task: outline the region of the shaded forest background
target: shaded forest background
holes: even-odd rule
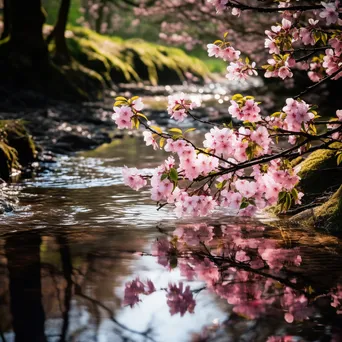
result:
[[[121,1],[116,2],[104,1],[94,3],[77,0],[51,0],[23,2],[16,0],[2,0],[1,9],[0,71],[2,76],[0,83],[0,95],[4,97],[15,94],[19,96],[23,91],[37,92],[58,99],[98,99],[102,97],[103,90],[121,82],[135,82],[146,81],[154,85],[161,83],[181,83],[186,79],[200,83],[208,76],[211,68],[217,68],[215,63],[211,66],[188,54],[182,49],[155,44],[158,40],[158,15],[152,24],[147,17],[137,21],[133,10],[139,2]]]

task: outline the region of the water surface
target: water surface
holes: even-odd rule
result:
[[[56,164],[48,165],[47,171],[12,186],[10,190],[20,197],[14,213],[6,214],[0,221],[0,335],[3,341],[170,341],[282,341],[288,335],[288,341],[341,341],[342,280],[341,251],[338,240],[284,225],[277,227],[265,217],[251,219],[234,217],[229,213],[220,212],[209,218],[198,220],[177,220],[170,207],[157,211],[148,191],[136,192],[124,186],[121,174],[122,165],[137,166],[147,172],[162,162],[164,156],[145,146],[140,138],[126,137],[98,150],[69,157],[61,156]],[[196,303],[192,313],[188,310],[182,315],[178,312],[171,315],[166,296],[169,282],[177,284],[181,281],[189,287]],[[137,277],[144,281],[151,279],[157,289],[153,294],[140,296],[141,301],[132,307],[123,305],[125,284]],[[163,240],[168,247],[163,250],[163,257],[152,256],[153,252]],[[203,232],[189,238],[190,232],[200,228]],[[172,234],[177,227],[179,239],[175,240]],[[192,247],[194,239],[198,239],[197,247]],[[200,234],[210,231],[210,238]],[[177,253],[170,241],[178,247]]]

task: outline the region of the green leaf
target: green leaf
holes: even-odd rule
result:
[[[148,121],[148,119],[145,115],[141,113],[137,113],[138,116],[142,117]]]
[[[169,172],[170,179],[175,182],[179,181],[178,180],[178,173],[176,169],[172,168],[171,168]]]
[[[243,95],[239,94],[235,94],[232,96],[232,100],[235,101],[237,101],[243,99]]]
[[[321,32],[321,39],[324,45],[326,45],[327,44],[328,36],[325,32]]]
[[[342,162],[342,153],[339,153],[338,157],[337,158],[337,165],[340,165]]]
[[[161,177],[161,179],[162,181],[166,179],[167,177],[168,179],[168,174],[167,173],[163,173]]]
[[[278,196],[278,203],[279,203],[284,200],[285,196],[286,196],[286,192],[284,191],[283,191],[279,193]]]
[[[122,101],[127,102],[127,98],[120,96],[118,97],[117,98],[116,96],[115,101]]]
[[[226,185],[227,181],[228,180],[224,180],[223,182],[218,183],[215,185],[218,190],[220,190]]]
[[[188,133],[189,132],[194,131],[197,129],[195,128],[191,128],[187,129],[184,133]]]
[[[132,128],[134,128],[139,129],[140,123],[137,117],[136,116],[132,118]]]
[[[165,143],[165,141],[166,139],[162,137],[159,142],[160,149],[161,147],[162,149]]]
[[[128,103],[125,101],[115,101],[114,106],[115,107],[123,105],[126,105]]]
[[[162,133],[162,129],[160,127],[156,126],[151,126],[149,127],[158,133],[161,134]]]
[[[172,128],[168,130],[171,132],[173,132],[183,134],[182,130],[178,128]]]
[[[298,193],[297,189],[293,188],[295,189],[292,189],[291,193],[293,197],[293,198],[295,201],[298,200]]]
[[[240,206],[240,210],[245,208],[249,206],[249,202],[244,199],[241,204]]]

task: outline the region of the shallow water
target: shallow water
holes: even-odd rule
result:
[[[144,146],[139,138],[127,137],[100,149],[72,157],[62,157],[45,172],[11,187],[11,191],[20,197],[15,212],[0,218],[0,339],[6,341],[29,341],[219,341],[283,341],[288,336],[287,341],[341,341],[342,280],[341,251],[338,240],[284,225],[278,227],[264,216],[254,219],[239,218],[221,212],[208,219],[185,221],[176,220],[171,208],[157,210],[147,191],[136,193],[123,185],[121,171],[123,165],[141,167],[147,172],[163,161],[163,156]],[[150,278],[157,289],[151,294],[139,294],[140,302],[132,307],[124,304],[125,284],[138,276],[144,284]],[[190,285],[190,297],[196,302],[194,308],[186,305],[186,299],[167,306],[168,283]],[[176,227],[179,237],[177,242],[171,234]],[[154,256],[157,248],[161,251],[158,257]],[[194,237],[190,234],[195,230],[200,230]]]

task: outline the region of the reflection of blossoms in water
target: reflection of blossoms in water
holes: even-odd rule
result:
[[[319,294],[311,286],[307,286],[297,277],[288,277],[288,267],[300,267],[302,260],[299,247],[286,248],[277,240],[264,237],[265,226],[256,226],[250,227],[247,222],[243,228],[235,225],[210,225],[202,224],[180,224],[171,236],[161,238],[153,244],[152,255],[158,258],[158,263],[170,270],[178,265],[182,277],[187,281],[203,281],[201,288],[193,289],[181,282],[177,284],[169,284],[167,288],[159,289],[166,292],[166,301],[172,316],[179,313],[182,317],[186,312],[193,313],[196,305],[193,294],[204,290],[212,292],[232,306],[229,320],[235,316],[239,319],[257,320],[269,315],[273,315],[283,320],[284,324],[290,324],[307,321],[317,316],[318,312],[314,305],[316,298],[326,297],[331,298],[331,306],[336,308],[338,314],[342,314],[342,287],[338,286],[332,290]],[[139,294],[148,292],[138,279],[134,284],[128,284],[125,293],[125,302],[132,306],[139,301]],[[205,341],[213,337],[219,331],[225,331],[225,322],[212,328],[204,329],[201,334],[193,334],[193,341]],[[287,341],[301,341],[297,336],[287,335],[266,337],[268,342]]]
[[[146,284],[142,283],[139,279],[140,278],[136,278],[136,279],[130,282],[126,283],[125,287],[125,291],[123,305],[128,305],[132,307],[137,303],[140,301],[139,295],[142,294],[148,295],[156,291],[154,285],[151,280],[147,280]]]
[[[287,310],[284,315],[285,320],[289,323],[291,323],[295,320],[302,321],[300,320],[308,319],[311,314],[313,313],[313,309],[308,306],[308,301],[306,297],[302,294],[300,294],[296,291],[288,287],[285,287],[284,292],[282,299],[282,305],[285,311]]]
[[[206,225],[207,224],[193,224],[191,225],[182,225],[180,226],[174,231],[173,235],[177,236],[180,242],[183,242],[190,246],[197,246],[201,242],[207,243],[211,241],[212,240],[214,235],[213,232],[214,227]]]
[[[163,266],[168,266],[170,257],[176,253],[176,249],[173,246],[167,239],[168,238],[163,238],[155,241],[152,246],[152,255],[157,257],[158,259],[158,263]]]
[[[183,290],[183,284],[184,283],[180,282],[178,288],[176,284],[169,284],[167,291],[167,303],[170,308],[170,314],[173,315],[179,313],[182,317],[187,311],[193,313],[196,304],[189,286],[187,286]]]
[[[270,336],[267,340],[267,342],[293,342],[298,340],[296,339],[292,336]]]

